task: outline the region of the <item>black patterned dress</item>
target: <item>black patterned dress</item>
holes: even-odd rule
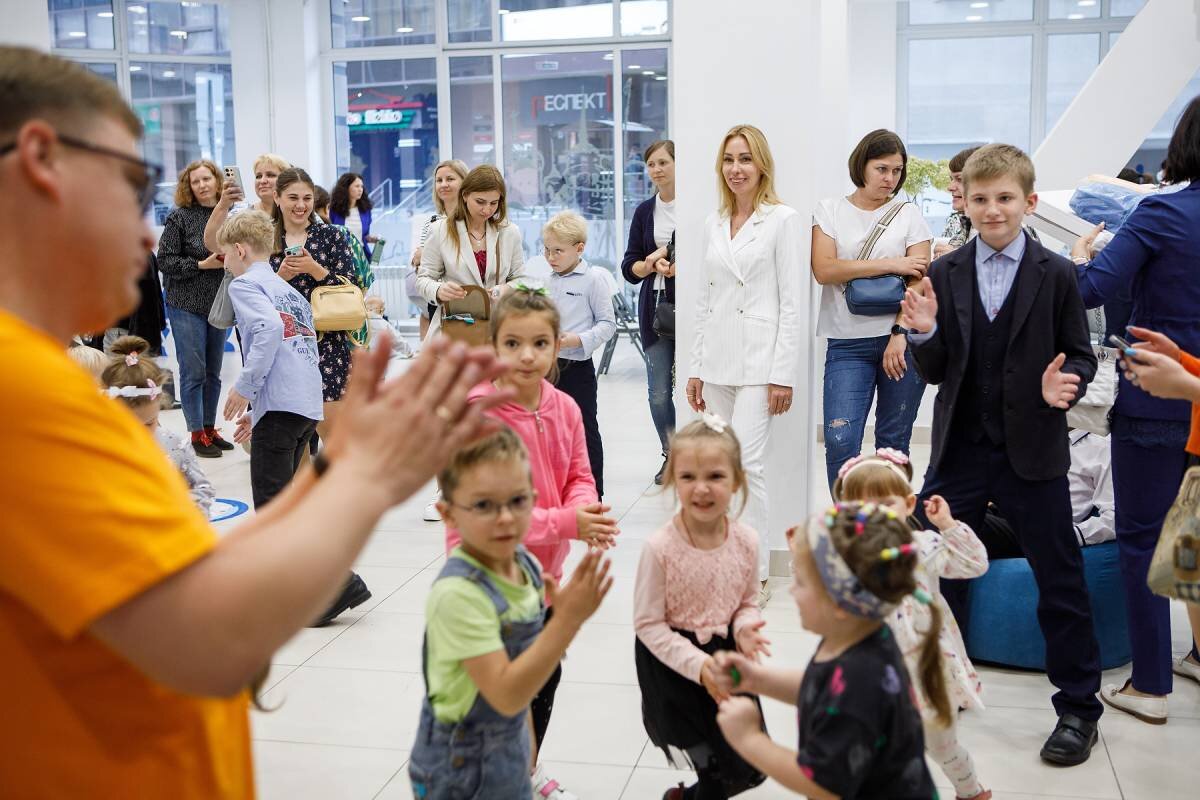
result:
[[[324,281],[318,281],[308,274],[297,275],[288,282],[307,299],[311,301],[312,290],[323,285],[340,285],[337,276],[345,277],[353,283],[357,278],[352,253],[344,237],[334,226],[314,222],[308,227],[305,248],[316,262],[330,272]],[[345,391],[351,365],[351,343],[347,332],[323,332],[318,343],[319,362],[323,383],[323,398],[325,402],[333,402],[341,399]],[[283,252],[270,256],[270,263],[273,269],[278,271],[284,259]]]

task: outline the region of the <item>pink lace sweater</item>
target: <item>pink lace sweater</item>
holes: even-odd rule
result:
[[[712,550],[702,550],[691,546],[680,519],[676,516],[648,539],[642,551],[635,584],[634,626],[637,637],[661,662],[682,675],[698,683],[701,666],[709,656],[673,629],[692,631],[701,643],[707,643],[714,635],[733,636],[745,626],[762,619],[756,602],[759,589],[757,559],[758,537],[751,528],[730,520],[728,537],[722,545]]]

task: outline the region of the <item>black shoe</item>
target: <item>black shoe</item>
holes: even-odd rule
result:
[[[1096,722],[1084,720],[1073,714],[1065,714],[1060,717],[1055,729],[1045,743],[1040,754],[1042,760],[1055,765],[1072,766],[1080,764],[1088,760],[1091,751],[1098,738]]]
[[[191,444],[197,456],[203,458],[221,458],[222,452],[209,438],[206,434],[201,433],[199,436],[193,434]]]
[[[369,599],[372,595],[362,578],[355,573],[351,573],[339,596],[316,622],[312,623],[309,627],[322,627],[329,624],[338,616],[345,611],[357,607]]]
[[[214,427],[213,429],[206,429],[206,432],[212,445],[223,451],[232,451],[235,445],[223,439]]]
[[[667,465],[667,460],[664,456],[663,462],[654,478],[654,483],[659,486],[663,485],[664,475]]]

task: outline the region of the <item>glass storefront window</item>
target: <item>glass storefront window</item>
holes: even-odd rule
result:
[[[1110,16],[1115,17],[1131,17],[1136,15],[1144,7],[1146,0],[1110,0]]]
[[[463,160],[471,167],[486,163],[495,165],[496,157],[492,56],[470,56],[449,59],[450,84],[450,105],[452,136],[451,147],[452,157]]]
[[[646,173],[643,157],[645,149],[655,141],[667,138],[668,124],[668,66],[667,49],[626,50],[622,54],[622,77],[625,154],[623,163],[624,179],[625,236],[627,236],[635,208],[654,193],[654,188]]]
[[[435,39],[434,0],[330,0],[332,44],[334,48],[422,44],[433,43]]]
[[[93,73],[110,81],[115,85],[118,84],[118,68],[116,64],[107,62],[86,62],[82,65]]]
[[[660,36],[668,33],[669,21],[669,10],[667,0],[621,0],[621,35],[626,37],[633,36]]]
[[[472,42],[489,42],[492,38],[492,0],[447,0],[447,14],[449,42],[453,43]]]
[[[502,60],[505,164],[510,220],[521,228],[531,275],[549,273],[540,249],[542,222],[561,210],[575,210],[589,221],[589,238],[586,255],[590,262],[614,271],[623,250],[615,224],[614,185],[613,69],[609,52],[593,52],[505,55]]]
[[[338,175],[350,171],[362,174],[369,196],[374,204],[372,234],[386,240],[385,258],[395,258],[399,253],[406,262],[419,234],[421,218],[417,211],[429,208],[431,170],[440,158],[438,139],[438,103],[435,58],[334,62],[335,120]]]
[[[144,125],[142,147],[145,158],[164,166],[164,182],[156,199],[154,213],[157,224],[161,224],[171,206],[177,175],[188,163],[198,158],[210,159],[220,166],[236,163],[231,79],[232,71],[230,65],[150,62],[133,62],[130,66],[132,106]]]
[[[1030,144],[1030,117],[1032,62],[1032,38],[1027,36],[915,40],[909,42],[907,143],[910,154],[932,159],[949,158],[964,147],[991,142],[1007,142],[1028,151]],[[972,69],[958,68],[964,64],[972,64]]]
[[[48,7],[54,48],[114,50],[114,38],[114,14],[111,0],[50,0]]]
[[[1033,0],[910,0],[908,4],[909,14],[909,24],[934,24],[1028,20],[1033,19]]]
[[[1053,20],[1064,19],[1071,20],[1092,19],[1099,18],[1101,14],[1101,0],[1050,0],[1049,9],[1049,18]]]
[[[580,38],[604,38],[614,36],[613,23],[613,0],[500,0],[500,37],[502,41],[535,41]]]
[[[1050,132],[1068,106],[1087,81],[1099,62],[1100,33],[1049,35],[1047,43],[1047,62],[1046,135]]]
[[[129,52],[136,53],[174,55],[229,55],[229,14],[226,6],[212,2],[155,2],[126,0],[126,24]]]

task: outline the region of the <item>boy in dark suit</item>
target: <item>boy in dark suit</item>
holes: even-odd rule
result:
[[[1040,752],[1043,760],[1060,765],[1080,764],[1089,757],[1102,707],[1095,695],[1100,687],[1100,664],[1080,552],[1074,537],[1067,475],[1070,459],[1065,410],[1082,395],[1098,366],[1089,342],[1085,311],[1072,262],[1048,251],[1022,231],[1023,218],[1036,207],[1033,164],[1025,153],[1012,145],[986,145],[968,159],[963,171],[966,212],[979,236],[957,250],[933,262],[928,275],[903,301],[903,316],[918,369],[928,383],[939,385],[934,414],[932,456],[922,495],[942,494],[958,518],[981,531],[989,501],[1011,522],[1039,587],[1038,619],[1046,642],[1047,675],[1059,691],[1051,698],[1060,721]],[[965,625],[966,581],[943,581],[942,590],[960,623]]]

